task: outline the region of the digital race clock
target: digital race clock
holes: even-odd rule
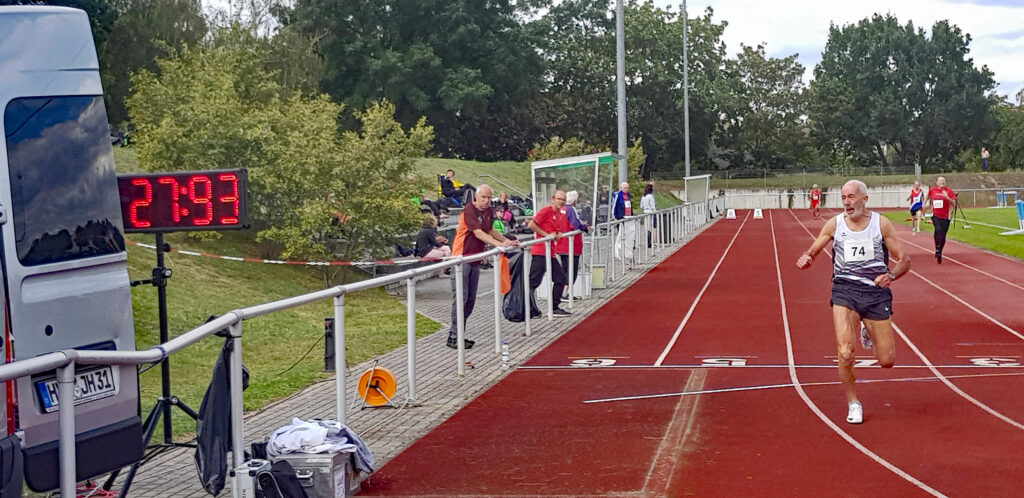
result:
[[[121,208],[125,233],[140,232],[145,233],[183,231],[243,229],[248,227],[247,194],[247,173],[245,169],[184,172],[118,175]]]

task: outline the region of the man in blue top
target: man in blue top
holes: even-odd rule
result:
[[[903,251],[900,240],[891,222],[877,213],[864,209],[868,198],[866,185],[858,180],[850,180],[843,185],[841,192],[844,212],[828,220],[809,249],[798,258],[796,264],[799,269],[809,268],[815,257],[832,241],[833,260],[832,295],[830,302],[838,347],[838,360],[839,376],[848,400],[847,423],[860,424],[863,420],[863,408],[856,395],[854,373],[855,355],[854,350],[861,321],[867,327],[861,333],[861,341],[865,348],[873,347],[879,367],[892,368],[895,358],[895,345],[891,320],[892,310],[892,295],[889,285],[911,269],[910,256]],[[887,267],[890,254],[899,260],[892,270]]]
[[[622,182],[620,186],[620,190],[614,193],[612,202],[613,208],[613,218],[618,220],[632,215],[632,211],[631,198],[629,193],[630,187],[627,182]]]

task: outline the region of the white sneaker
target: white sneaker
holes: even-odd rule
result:
[[[871,339],[865,326],[863,324],[860,331],[860,337],[861,343],[864,349],[872,349],[873,343]]]
[[[848,404],[848,413],[846,421],[851,424],[861,424],[863,421],[863,407],[859,401],[855,401]]]

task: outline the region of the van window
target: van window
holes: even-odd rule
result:
[[[121,215],[109,131],[102,96],[70,96],[14,99],[10,102],[4,111],[4,124],[12,198],[12,213],[18,257],[23,265],[30,266],[116,253],[124,250]]]

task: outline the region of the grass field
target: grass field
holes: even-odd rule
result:
[[[165,265],[174,271],[167,287],[169,336],[174,337],[201,324],[211,315],[219,315],[234,309],[282,299],[327,287],[323,269],[231,261],[170,253],[165,256]],[[334,312],[330,300],[245,321],[243,325],[243,361],[250,370],[250,384],[244,395],[246,410],[256,409],[330,375],[323,372],[323,320]],[[351,364],[369,359],[403,345],[406,340],[406,311],[403,304],[387,296],[382,288],[346,296],[346,360]],[[171,357],[170,365],[172,393],[197,410],[210,378],[213,363],[224,340],[213,336]],[[148,284],[132,288],[137,348],[144,349],[159,343],[157,289]],[[235,231],[216,241],[198,242],[178,233],[164,237],[174,248],[233,256],[258,256],[250,234]],[[132,279],[148,278],[155,263],[155,250],[128,245],[129,273]],[[157,367],[140,375],[143,416],[147,414],[160,393],[160,375]],[[181,436],[194,432],[195,424],[175,409],[173,421],[175,435]],[[439,324],[422,316],[417,317],[417,336],[423,336],[438,330]],[[134,234],[129,239],[152,244],[153,236]]]
[[[978,247],[990,250],[1020,259],[1024,259],[1024,235],[1000,235],[1001,232],[1018,229],[1018,223],[1015,208],[970,208],[961,210],[967,221],[967,224],[958,216],[955,224],[950,227],[946,237]],[[892,211],[884,214],[892,221],[909,226],[908,215],[906,211]],[[922,232],[930,234],[934,231],[931,223],[922,223]]]

